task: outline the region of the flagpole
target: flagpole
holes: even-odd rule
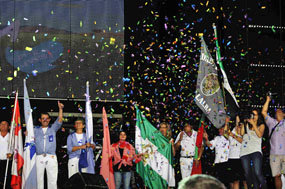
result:
[[[223,66],[221,61],[221,57],[220,48],[218,42],[217,27],[216,29],[215,23],[213,23],[214,35],[215,37],[214,38],[216,45],[216,52],[217,52],[216,54],[218,63],[221,69],[223,69]],[[223,93],[224,103],[224,107],[226,111],[227,109],[225,94],[224,85],[221,85]]]
[[[14,131],[15,117],[17,103],[18,97],[18,92],[17,90],[16,94],[14,106],[14,109],[12,123],[12,127],[10,131],[11,131],[10,138],[9,136],[9,141],[8,152],[12,151],[11,150],[11,144],[13,136]],[[7,175],[9,162],[9,158],[7,158],[6,169],[5,173],[5,177],[4,182],[3,189],[5,189],[6,185]]]

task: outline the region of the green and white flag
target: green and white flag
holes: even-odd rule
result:
[[[145,185],[151,189],[166,189],[168,186],[173,187],[175,186],[175,180],[174,169],[172,165],[172,147],[168,139],[163,136],[142,114],[136,106],[136,115],[137,119],[136,124],[136,133],[135,144],[136,150],[139,154],[142,153],[146,154],[142,158],[142,160],[136,166],[136,170],[144,181]]]

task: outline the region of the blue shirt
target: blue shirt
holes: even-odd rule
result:
[[[35,138],[36,152],[37,155],[48,154],[56,155],[56,133],[60,128],[62,125],[62,123],[58,122],[58,118],[52,125],[49,125],[45,134],[44,135],[43,130],[41,126],[36,126],[34,129]],[[44,148],[44,139],[45,137],[46,145],[44,150]]]
[[[81,144],[79,144],[76,136],[76,132],[72,133],[68,136],[67,141],[67,152],[69,156],[69,159],[75,158],[75,157],[79,158],[81,153],[81,150],[79,150],[72,152],[72,148],[76,146],[80,146],[86,144],[87,142],[87,138],[85,133],[83,133],[83,139]]]

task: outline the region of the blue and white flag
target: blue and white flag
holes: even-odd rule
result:
[[[27,134],[25,141],[24,152],[24,163],[22,177],[22,189],[36,189],[37,187],[37,183],[36,164],[36,150],[35,143],[34,130],[32,114],[32,110],[30,104],[28,93],[26,85],[26,80],[24,80],[24,111]]]
[[[89,93],[89,83],[87,80],[86,85],[86,99],[85,116],[86,128],[87,142],[91,144],[94,144],[93,137],[93,118],[92,114],[91,103]],[[95,174],[94,166],[95,167],[93,148],[87,148],[87,160],[88,162],[87,173],[94,174]]]

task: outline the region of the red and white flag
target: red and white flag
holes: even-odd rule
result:
[[[22,179],[22,169],[24,164],[23,153],[23,146],[22,133],[22,129],[20,119],[20,111],[18,99],[18,93],[17,91],[14,105],[14,109],[12,121],[12,141],[13,147],[11,148],[15,151],[13,151],[13,157],[11,175],[12,175],[11,182],[11,188],[14,189],[21,189]]]
[[[107,116],[104,106],[103,108],[102,116],[103,122],[103,136],[104,134],[103,143],[103,147],[102,156],[100,173],[103,177],[104,178],[107,185],[108,185],[109,189],[115,189],[115,185],[113,167],[112,163],[111,150],[111,146],[109,130]]]

